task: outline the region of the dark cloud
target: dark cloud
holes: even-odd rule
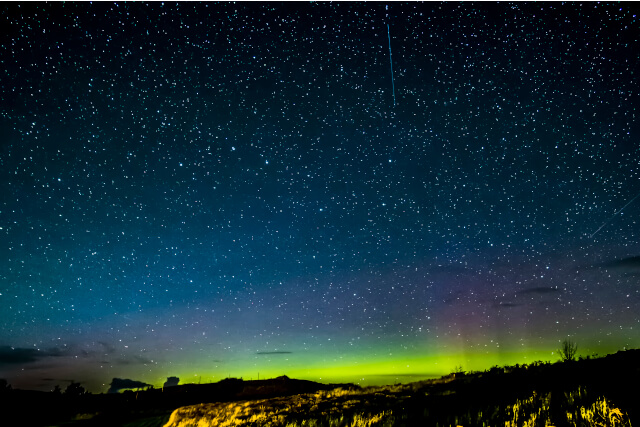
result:
[[[130,358],[122,358],[116,359],[115,363],[119,365],[145,364],[149,364],[153,363],[153,361],[142,356],[136,355],[135,355]]]
[[[563,292],[559,289],[554,287],[532,287],[534,288],[530,288],[524,289],[518,292],[520,294],[535,294],[542,295],[547,294],[558,293]]]
[[[501,302],[500,304],[499,302],[499,307],[511,308],[521,306],[523,305],[518,303],[505,302]]]
[[[448,264],[446,265],[440,265],[429,267],[428,271],[433,274],[441,273],[446,275],[457,274],[472,273],[472,270],[467,268],[463,265],[457,264]]]
[[[98,341],[98,345],[99,343],[103,348],[103,349],[104,354],[111,354],[115,352],[117,350],[113,346],[107,343],[102,341]]]
[[[53,357],[59,357],[64,355],[63,352],[55,348],[47,350],[41,350],[33,348],[23,348],[7,346],[0,346],[0,366],[7,365],[12,365],[33,363],[46,358]]]
[[[111,381],[110,387],[107,393],[116,393],[121,390],[126,389],[132,389],[143,388],[151,385],[140,381],[128,379],[113,378],[112,383]]]
[[[154,362],[152,360],[145,357],[139,355],[135,355],[133,358],[136,363],[143,364],[150,364]]]
[[[515,295],[506,301],[494,302],[492,305],[494,309],[505,309],[514,308],[530,304],[534,301],[540,302],[540,300],[546,300],[545,295],[550,295],[559,294],[563,292],[562,290],[555,287],[533,287],[531,288],[527,288],[517,291]],[[539,296],[537,299],[530,296]],[[526,297],[527,294],[531,297]]]
[[[292,352],[288,351],[272,351],[268,352],[256,352],[256,355],[271,355],[288,354],[292,354]]]
[[[633,256],[635,257],[630,257],[611,261],[600,264],[599,267],[606,269],[619,270],[625,272],[633,272],[640,273],[640,256]]]

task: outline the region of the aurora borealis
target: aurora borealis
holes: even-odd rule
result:
[[[265,378],[281,375],[309,380],[371,384],[402,382],[448,374],[457,366],[478,371],[499,365],[558,359],[554,352],[565,337],[577,342],[579,355],[603,354],[640,346],[640,206],[639,71],[639,21],[632,3],[407,3],[5,3],[1,5],[0,85],[0,375],[16,388],[47,390],[75,379],[92,392],[106,392],[113,377],[160,385],[171,375],[185,383],[217,381],[226,377]]]

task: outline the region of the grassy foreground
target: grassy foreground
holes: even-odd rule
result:
[[[10,425],[85,427],[205,427],[209,426],[294,427],[424,426],[577,427],[631,426],[640,417],[640,350],[626,350],[606,357],[554,363],[537,362],[533,364],[491,368],[482,372],[459,372],[437,379],[402,385],[362,388],[351,384],[334,385],[291,379],[284,376],[273,379],[254,381],[228,379],[212,384],[189,384],[161,389],[151,389],[112,394],[95,394],[83,393],[72,395],[19,390],[5,390],[1,397],[7,419],[21,420]]]
[[[419,404],[401,390],[394,392],[385,387],[374,390],[337,390],[306,395],[242,402],[203,404],[180,408],[174,411],[165,427],[238,427],[242,426],[299,427],[362,427],[379,426],[384,427],[422,425],[447,426],[541,426],[559,425],[578,426],[631,426],[629,416],[604,397],[598,397],[594,402],[582,388],[564,394],[559,401],[553,402],[551,392],[540,394],[534,392],[528,399],[517,399],[510,405],[489,407],[475,412],[459,408],[445,414],[438,414],[437,410],[425,407],[420,415],[415,408],[407,413],[407,406]],[[554,417],[554,404],[561,406],[563,418]]]
[[[221,403],[206,403],[179,408],[173,412],[165,427],[267,427],[290,427],[449,426],[503,426],[507,427],[586,426],[631,426],[631,417],[636,414],[640,394],[635,386],[640,378],[640,350],[620,352],[603,358],[552,364],[546,363],[501,368],[495,367],[487,371],[467,374],[458,373],[436,380],[394,386],[361,388],[345,388],[274,398]]]

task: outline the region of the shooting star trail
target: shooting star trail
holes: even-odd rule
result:
[[[615,217],[617,215],[639,197],[640,197],[640,193],[639,193],[627,203],[620,209],[617,211],[606,221],[594,232],[588,237],[592,238],[606,225],[612,221]]]
[[[392,85],[394,104],[394,108],[396,105],[395,90],[393,73],[392,56],[390,40],[390,33],[389,24],[387,23],[388,32],[389,52],[390,61],[391,75]]]

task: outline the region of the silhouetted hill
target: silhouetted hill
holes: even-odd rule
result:
[[[441,378],[404,385],[343,390],[323,391],[292,396],[230,403],[211,403],[178,408],[172,415],[167,427],[182,425],[217,426],[217,425],[291,427],[307,425],[326,426],[418,426],[492,426],[496,425],[513,426],[630,426],[637,416],[637,405],[640,395],[637,385],[640,378],[640,350],[630,350],[599,358],[552,364],[539,362],[528,365],[492,368],[483,372],[452,374]]]
[[[231,378],[210,384],[189,384],[137,392],[129,391],[119,394],[88,394],[76,396],[11,389],[0,397],[6,413],[20,415],[20,425],[38,426],[49,425],[110,426],[163,426],[173,411],[172,426],[183,420],[214,426],[224,421],[234,423],[229,425],[274,426],[297,425],[312,419],[318,425],[373,425],[402,426],[425,425],[522,425],[525,418],[533,426],[544,426],[547,421],[557,426],[592,425],[581,421],[587,416],[608,417],[609,422],[598,425],[626,425],[624,421],[637,420],[640,397],[640,350],[626,350],[605,357],[552,364],[539,362],[526,365],[495,367],[482,372],[450,374],[442,378],[403,385],[362,388],[349,384],[322,384],[310,381],[291,379],[285,376],[266,380],[245,381]]]
[[[181,400],[186,400],[198,403],[216,401],[245,400],[305,393],[311,393],[322,390],[328,390],[338,387],[360,388],[352,384],[324,384],[306,380],[291,379],[285,376],[281,376],[274,379],[256,380],[245,381],[241,379],[228,378],[216,383],[204,384],[188,384],[165,388],[162,393],[176,397]],[[154,390],[150,396],[156,397],[160,390]]]
[[[229,378],[216,383],[204,384],[188,384],[169,387],[162,389],[151,389],[135,392],[130,390],[117,394],[87,394],[76,396],[25,390],[13,390],[2,395],[2,403],[16,413],[28,414],[28,419],[23,419],[19,425],[41,426],[48,425],[69,425],[70,421],[85,426],[113,426],[124,425],[125,421],[147,419],[146,425],[161,425],[168,420],[170,414],[174,409],[182,406],[208,402],[224,402],[294,395],[332,389],[338,387],[347,387],[360,388],[351,384],[323,384],[311,381],[291,379],[285,376],[273,379],[246,381],[241,379]],[[40,410],[34,411],[34,406]]]

